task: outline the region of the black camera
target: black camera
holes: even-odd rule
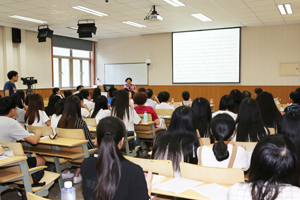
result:
[[[34,77],[22,77],[21,80],[23,81],[23,85],[30,85],[37,84],[37,79],[34,79]]]

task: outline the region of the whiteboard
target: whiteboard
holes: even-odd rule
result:
[[[137,85],[148,85],[148,67],[146,63],[128,63],[124,64],[105,64],[105,72],[104,70],[105,76],[105,84],[122,85],[126,84],[125,83],[125,79],[129,77],[132,78],[132,84]]]

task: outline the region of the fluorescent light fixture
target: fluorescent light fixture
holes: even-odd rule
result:
[[[42,24],[46,24],[48,22],[45,21],[34,19],[21,16],[15,15],[11,15],[8,17],[11,17],[17,19],[28,21]]]
[[[282,15],[285,15],[286,13],[286,12],[283,5],[278,5],[278,7]]]
[[[143,28],[147,26],[143,25],[133,22],[129,21],[122,21],[122,23],[123,23],[134,26],[141,28]]]
[[[82,6],[76,6],[72,7],[72,8],[85,12],[98,16],[102,17],[105,16],[109,16],[107,14],[96,11],[88,8],[86,8]]]
[[[293,14],[291,6],[291,4],[284,4],[286,10],[288,14]]]
[[[181,2],[177,0],[163,0],[166,2],[170,4],[175,7],[186,6],[186,5]]]
[[[66,27],[70,29],[76,30],[79,28],[77,27]]]
[[[210,21],[211,21],[213,20],[200,13],[196,14],[191,14],[192,16],[200,20],[205,22]]]

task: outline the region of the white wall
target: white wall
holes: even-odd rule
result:
[[[293,77],[279,77],[278,72],[280,62],[300,62],[300,24],[294,24],[292,25],[273,26],[263,27],[243,27],[241,33],[241,85],[300,85],[300,80],[299,76]],[[97,51],[96,78],[100,78],[100,82],[95,82],[102,85],[104,81],[104,63],[127,63],[144,62],[148,55],[152,53],[154,59],[149,68],[149,85],[172,85],[172,33],[163,33],[161,34],[156,34],[122,38],[104,39],[98,40]]]

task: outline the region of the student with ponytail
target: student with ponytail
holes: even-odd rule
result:
[[[232,168],[241,168],[245,171],[247,171],[250,164],[250,160],[247,152],[242,147],[229,144],[230,139],[234,132],[235,128],[235,123],[231,116],[227,114],[219,114],[211,120],[210,128],[212,134],[215,139],[215,143],[210,145],[203,146],[198,148],[197,152],[198,158],[198,164],[200,165],[213,167]]]
[[[97,135],[96,140],[99,147],[97,158],[93,157],[86,158],[81,165],[83,181],[83,196],[85,200],[126,200],[124,199],[133,200],[148,200],[151,195],[151,189],[152,173],[149,169],[146,176],[144,175],[141,167],[125,159],[120,150],[123,145],[124,139],[124,135],[127,133],[124,125],[120,119],[113,117],[107,117],[102,119],[97,126]]]

